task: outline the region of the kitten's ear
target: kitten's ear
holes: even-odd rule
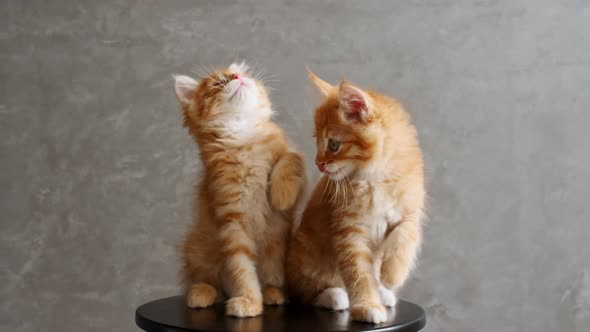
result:
[[[308,67],[307,70],[309,76],[312,82],[319,92],[321,92],[324,97],[329,95],[330,94],[334,91],[335,91],[335,87],[330,84],[316,76]]]
[[[198,82],[191,78],[187,76],[181,75],[173,75],[175,81],[174,86],[176,95],[182,104],[187,105],[194,103],[194,98],[195,94],[198,84]]]
[[[345,117],[349,120],[353,120],[361,122],[365,121],[368,115],[369,105],[367,97],[363,91],[344,81],[339,85],[339,94],[340,100]]]

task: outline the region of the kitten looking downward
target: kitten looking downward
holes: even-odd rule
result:
[[[352,319],[375,323],[384,322],[387,318],[385,306],[396,306],[395,292],[407,279],[414,262],[421,240],[421,224],[425,195],[422,156],[415,129],[408,115],[397,101],[377,93],[361,89],[343,81],[337,88],[309,73],[312,81],[325,98],[315,113],[315,135],[317,146],[316,164],[322,175],[303,214],[301,222],[290,244],[287,262],[288,289],[301,301],[336,310],[348,309],[350,301]]]
[[[249,74],[244,64],[232,64],[229,68],[211,73],[198,82],[186,76],[175,76],[175,92],[182,105],[185,125],[198,145],[204,171],[195,200],[194,222],[184,240],[182,273],[187,293],[186,301],[189,307],[206,307],[223,300],[225,295],[230,298],[226,303],[226,313],[233,316],[246,317],[259,315],[263,310],[262,304],[281,304],[286,300],[283,292],[285,251],[294,211],[305,181],[303,159],[289,144],[281,129],[270,120],[272,109],[265,87]]]

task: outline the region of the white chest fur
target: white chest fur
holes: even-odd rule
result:
[[[361,214],[366,216],[366,225],[370,235],[371,241],[375,246],[379,246],[386,234],[387,229],[396,224],[401,220],[402,216],[399,207],[396,206],[396,201],[392,192],[381,186],[375,186],[367,185],[365,191],[369,198],[369,202],[365,207],[367,212]]]

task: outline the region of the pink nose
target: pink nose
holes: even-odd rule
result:
[[[240,77],[240,75],[236,73],[234,73],[233,75],[232,73],[232,78],[233,80],[241,78]]]
[[[326,168],[325,167],[325,163],[316,163],[316,164],[318,168],[321,172],[325,172]]]

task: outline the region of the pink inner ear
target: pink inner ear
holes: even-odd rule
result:
[[[188,104],[192,103],[192,100],[194,96],[195,91],[197,87],[198,83],[190,77],[181,75],[174,75],[175,83],[175,91],[177,96],[182,103]]]
[[[366,107],[365,101],[361,100],[352,99],[347,101],[348,108],[353,112],[359,112],[363,111]]]
[[[362,118],[365,114],[367,110],[367,102],[362,92],[352,87],[346,86],[341,88],[341,98],[346,107],[346,115],[348,119],[362,120]]]
[[[177,89],[179,95],[182,100],[188,101],[192,99],[193,97],[193,88],[189,86],[178,86]]]

